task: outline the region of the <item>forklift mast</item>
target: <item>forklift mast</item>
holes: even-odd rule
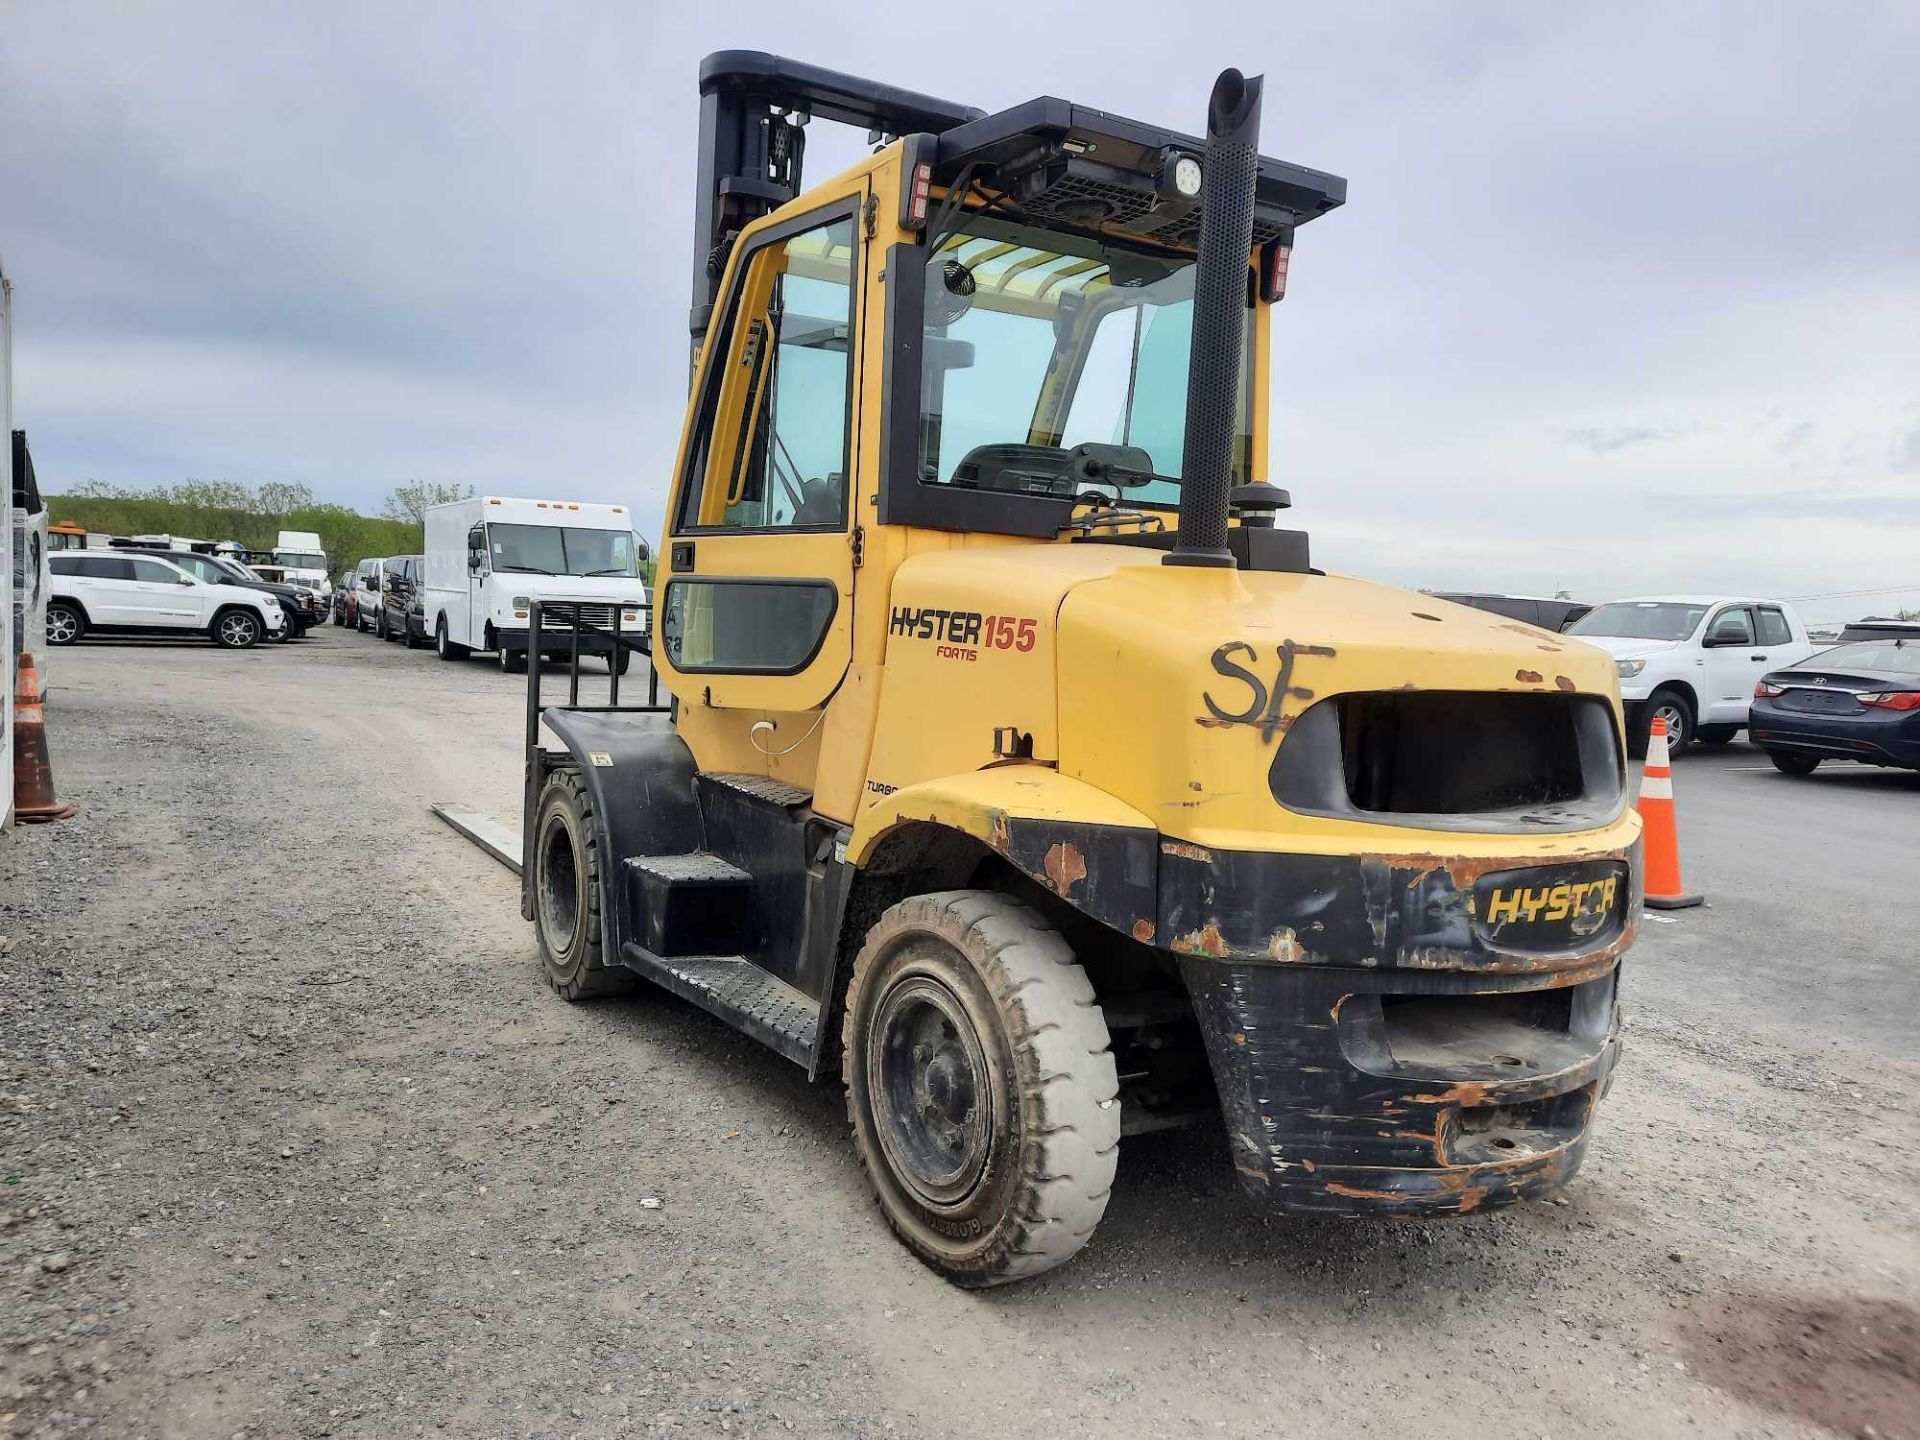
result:
[[[707,56],[700,68],[700,125],[690,330],[696,348],[707,330],[729,247],[742,228],[798,196],[802,187],[805,125],[815,117],[867,130],[870,142],[883,143],[906,134],[943,132],[986,115],[979,109],[757,51],[721,51]]]

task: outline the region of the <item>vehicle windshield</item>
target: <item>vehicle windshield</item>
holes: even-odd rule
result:
[[[1920,639],[1885,639],[1844,644],[1820,653],[1794,667],[1798,669],[1840,669],[1889,672],[1920,675]]]
[[[1626,601],[1600,605],[1565,629],[1567,634],[1669,641],[1685,640],[1695,631],[1708,606],[1675,602]]]
[[[557,575],[634,577],[639,574],[633,533],[627,531],[544,525],[494,523],[487,525],[492,569],[497,570]]]
[[[230,578],[246,581],[257,580],[259,577],[247,567],[238,562],[221,558],[214,558],[209,562],[215,567],[223,572]]]
[[[275,551],[275,562],[288,568],[325,570],[328,558],[322,553],[290,551]]]
[[[1154,479],[1123,490],[1128,502],[1173,507],[1179,502],[1193,312],[1194,260],[1157,255],[975,216],[937,248],[927,266],[919,476],[925,483],[1068,496],[1090,488],[1069,474],[1067,451],[1083,442],[1133,446],[1146,453]],[[1235,484],[1251,478],[1251,312],[1235,449]]]

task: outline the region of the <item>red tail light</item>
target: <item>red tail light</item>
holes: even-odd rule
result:
[[[1893,691],[1864,694],[1859,694],[1855,697],[1864,705],[1896,711],[1905,712],[1920,710],[1920,691]]]
[[[1768,698],[1778,696],[1783,693],[1784,687],[1772,684],[1763,680],[1757,683],[1753,692],[1754,698]]]

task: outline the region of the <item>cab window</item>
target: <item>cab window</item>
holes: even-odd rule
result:
[[[150,559],[133,559],[131,562],[133,570],[133,578],[139,582],[159,584],[178,584],[179,574],[171,566],[161,561]]]
[[[1792,644],[1791,632],[1783,612],[1776,608],[1762,607],[1758,611],[1760,643],[1771,646]]]
[[[1714,619],[1706,637],[1707,643],[1728,646],[1753,644],[1753,628],[1749,613],[1743,606],[1721,611]]]
[[[733,530],[845,528],[853,335],[853,221],[848,216],[760,245],[746,258],[724,326],[717,327],[709,343],[725,347],[708,372],[698,431],[678,519],[678,528]]]

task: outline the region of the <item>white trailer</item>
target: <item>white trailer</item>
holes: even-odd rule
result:
[[[618,615],[621,631],[639,636],[646,623],[647,588],[639,568],[646,548],[633,531],[630,511],[619,505],[482,496],[430,507],[425,514],[425,620],[442,659],[461,659],[473,650],[494,650],[503,670],[523,664],[529,647],[529,611],[533,600],[580,603],[583,619],[610,628]],[[542,653],[557,656],[570,652],[573,640],[566,620],[549,614],[543,625]],[[581,653],[611,655],[613,646],[600,635],[583,635]],[[624,672],[627,651],[616,661]]]

